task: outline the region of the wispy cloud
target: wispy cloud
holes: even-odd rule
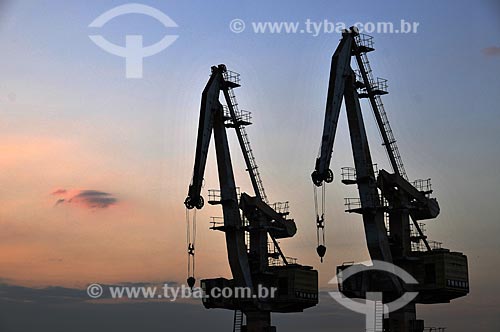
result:
[[[483,54],[487,56],[500,56],[500,47],[496,46],[489,46],[491,47],[484,48],[482,51]]]
[[[105,192],[96,190],[77,190],[57,189],[50,194],[60,197],[55,203],[55,206],[66,203],[67,204],[74,204],[90,209],[102,209],[107,208],[118,203],[118,199],[110,193]]]
[[[55,195],[59,195],[66,194],[67,192],[67,190],[65,189],[57,189],[50,194]]]

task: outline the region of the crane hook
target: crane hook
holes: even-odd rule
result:
[[[314,194],[314,198],[316,217],[317,239],[318,245],[316,249],[318,255],[320,258],[322,264],[323,260],[326,253],[325,238],[325,190],[326,184],[321,184],[322,189],[321,194],[321,200],[322,201],[318,202],[317,191],[313,185]],[[332,178],[330,181],[333,180],[333,173],[330,170]],[[320,212],[318,208],[318,203],[321,204],[320,208]]]
[[[192,277],[187,278],[187,283],[190,288],[193,289],[194,286],[196,282],[196,279],[195,278],[191,276]]]
[[[326,247],[323,245],[319,245],[316,249],[317,252],[320,258],[321,262],[323,262],[323,258],[325,255],[326,251]]]

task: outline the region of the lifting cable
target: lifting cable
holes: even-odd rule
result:
[[[323,262],[323,258],[326,252],[325,239],[325,226],[324,222],[325,212],[325,204],[326,188],[326,184],[322,182],[321,186],[321,198],[319,202],[320,207],[318,204],[318,187],[313,184],[314,198],[315,209],[316,217],[317,243],[317,252],[322,262]]]
[[[187,271],[188,275],[187,282],[189,287],[193,288],[196,281],[195,277],[195,252],[196,230],[196,209],[193,209],[193,215],[191,220],[190,216],[190,212],[186,207],[186,215],[187,239],[187,244],[188,262]]]

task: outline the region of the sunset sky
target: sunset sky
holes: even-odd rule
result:
[[[140,1],[166,13],[179,27],[166,28],[153,18],[142,15],[127,15],[114,19],[99,29],[87,27],[98,15],[126,1],[0,1],[0,284],[4,287],[44,288],[54,286],[83,290],[90,283],[184,282],[187,272],[186,233],[184,201],[192,172],[201,93],[210,73],[210,66],[221,63],[241,74],[242,87],[235,90],[241,108],[252,111],[254,124],[247,129],[270,201],[290,201],[291,215],[298,225],[298,236],[281,242],[286,255],[299,258],[299,262],[319,269],[322,290],[335,288],[328,284],[340,262],[368,260],[361,217],[344,213],[343,197],[357,197],[356,189],[340,184],[340,167],[353,165],[345,114],[341,115],[331,166],[337,177],[327,189],[327,257],[321,265],[315,251],[316,235],[311,174],[320,143],[331,55],[339,42],[340,34],[258,34],[251,31],[251,22],[286,21],[379,22],[419,21],[418,33],[405,34],[373,33],[376,51],[369,54],[374,75],[389,79],[389,95],[382,97],[410,179],[431,178],[441,209],[440,216],[426,225],[429,238],[442,242],[444,247],[465,253],[469,259],[471,294],[448,305],[419,307],[419,314],[437,325],[449,326],[451,331],[490,331],[500,325],[499,310],[500,217],[498,213],[500,178],[500,4],[496,1],[387,1],[382,4],[366,1],[336,3],[329,1]],[[87,36],[96,33],[121,46],[127,34],[143,34],[145,46],[156,42],[166,34],[179,35],[178,39],[162,53],[144,59],[143,79],[125,79],[125,60],[100,50]],[[208,230],[210,216],[222,216],[220,207],[207,206],[198,213],[197,278],[230,277],[223,233]],[[382,168],[389,166],[369,106],[362,104],[374,161]],[[233,130],[229,131],[237,184],[245,191],[252,192]],[[212,146],[205,178],[205,190],[218,187],[215,154]],[[229,29],[229,22],[237,17],[247,22],[247,29],[238,35]],[[332,304],[326,299],[316,310],[327,318]],[[9,319],[0,315],[0,325],[10,326]],[[195,310],[205,317],[210,316],[197,305]],[[337,324],[336,317],[320,324]],[[292,325],[286,316],[280,316],[285,325]]]

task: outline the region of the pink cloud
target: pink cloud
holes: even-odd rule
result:
[[[67,190],[65,189],[58,189],[54,191],[50,194],[53,195],[62,195],[67,193]]]
[[[67,204],[75,204],[82,207],[90,209],[104,209],[117,204],[118,200],[115,196],[109,193],[101,191],[95,190],[75,190],[57,189],[50,194],[62,197],[56,201],[55,206],[66,203]]]

